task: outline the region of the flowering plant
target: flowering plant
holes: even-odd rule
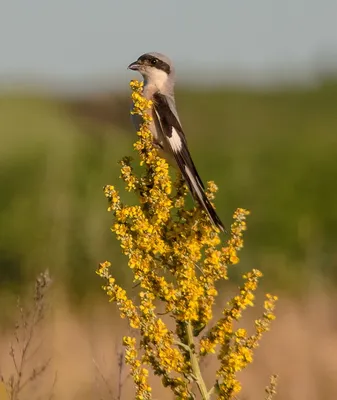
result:
[[[228,280],[228,267],[239,263],[238,252],[243,248],[243,233],[246,229],[247,210],[240,208],[234,212],[229,238],[225,245],[221,245],[220,234],[214,230],[207,217],[198,207],[189,210],[185,208],[186,188],[180,176],[172,183],[167,162],[158,155],[148,127],[151,119],[147,111],[153,104],[142,96],[142,83],[131,81],[132,95],[134,106],[132,113],[140,115],[143,120],[134,148],[138,152],[143,172],[138,176],[133,170],[131,157],[125,157],[121,162],[121,177],[126,185],[126,190],[136,193],[140,202],[136,205],[124,205],[118,191],[110,184],[103,189],[113,216],[112,230],[115,234],[123,252],[128,258],[128,266],[133,272],[133,278],[139,289],[133,296],[136,300],[132,300],[124,289],[115,282],[109,262],[101,263],[97,272],[105,281],[104,289],[111,300],[116,303],[122,318],[126,318],[136,335],[124,337],[125,359],[130,368],[136,389],[136,399],[152,399],[152,393],[149,377],[149,366],[162,380],[162,384],[171,389],[176,399],[195,399],[194,388],[197,387],[202,399],[232,399],[241,389],[237,374],[253,361],[253,350],[258,346],[263,333],[267,331],[274,317],[273,313],[276,297],[267,295],[264,305],[264,312],[261,318],[255,321],[255,333],[249,336],[245,329],[235,327],[236,323],[242,316],[242,311],[253,304],[254,298],[261,272],[255,269],[243,276],[244,281],[237,295],[227,303],[219,320],[213,322],[213,310],[218,293],[216,282]],[[200,361],[209,354],[218,358],[218,367],[213,384],[207,388],[200,366]],[[218,188],[213,182],[208,182],[207,194],[212,201]],[[173,318],[174,328],[170,329],[164,318],[166,314]]]

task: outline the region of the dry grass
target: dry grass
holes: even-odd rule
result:
[[[53,300],[53,309],[40,333],[43,345],[35,355],[34,363],[42,363],[51,356],[51,363],[38,384],[27,385],[24,394],[19,400],[45,398],[37,396],[37,388],[39,393],[49,393],[57,373],[57,381],[53,391],[53,400],[132,399],[132,387],[127,375],[127,370],[120,363],[120,352],[119,341],[126,329],[125,323],[117,318],[113,305],[105,303],[105,298],[101,303],[92,301],[80,312],[70,307],[65,295],[59,294]],[[277,310],[277,319],[271,332],[265,336],[261,346],[258,350],[253,365],[242,374],[244,390],[240,399],[259,400],[264,398],[264,388],[268,383],[270,374],[277,373],[279,377],[277,400],[304,400],[337,399],[337,330],[336,297],[320,290],[296,300],[287,299],[282,295]],[[2,333],[0,340],[0,363],[1,373],[9,375],[14,371],[9,353],[9,344],[13,338],[13,332]],[[166,394],[157,381],[154,386],[154,399],[172,399],[170,392]],[[213,365],[203,365],[211,376]],[[256,317],[251,314],[249,318]]]

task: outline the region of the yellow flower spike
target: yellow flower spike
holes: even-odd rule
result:
[[[110,185],[107,185],[103,188],[105,197],[108,199],[109,205],[108,211],[115,211],[119,209],[121,207],[119,194],[117,190],[115,190],[114,186]]]
[[[136,394],[135,398],[138,400],[148,400],[152,399],[152,391],[151,387],[148,382],[148,370],[141,366],[141,363],[138,358],[138,353],[136,349],[136,339],[131,337],[123,337],[123,344],[125,347],[125,360],[127,364],[131,367],[131,373],[135,384]]]
[[[237,295],[230,300],[223,311],[223,316],[210,327],[213,316],[213,310],[218,294],[216,282],[228,280],[228,268],[239,262],[238,253],[244,247],[243,234],[247,228],[246,219],[250,212],[239,207],[234,213],[230,233],[225,245],[220,244],[224,236],[216,232],[203,212],[197,207],[186,209],[185,204],[187,189],[180,174],[172,184],[168,162],[159,156],[153,144],[149,125],[151,121],[149,110],[153,104],[142,96],[143,82],[131,81],[133,108],[132,113],[140,116],[143,121],[133,147],[142,171],[139,175],[131,157],[124,157],[120,162],[120,178],[124,181],[126,191],[135,193],[139,201],[132,206],[121,203],[120,193],[111,185],[104,186],[104,194],[108,200],[109,209],[113,214],[112,230],[120,244],[122,251],[128,258],[128,266],[132,272],[135,285],[129,298],[125,289],[118,285],[110,270],[110,262],[101,263],[96,273],[106,281],[103,288],[110,300],[117,305],[121,318],[126,318],[139,340],[136,348],[136,339],[132,336],[125,337],[123,341],[125,348],[125,361],[129,365],[136,392],[136,399],[151,399],[148,371],[144,366],[150,366],[155,374],[161,377],[163,386],[170,388],[175,398],[190,400],[196,397],[194,381],[202,399],[210,399],[214,391],[220,399],[231,400],[242,388],[236,374],[252,362],[254,350],[273,319],[276,298],[270,294],[265,297],[263,316],[255,321],[255,333],[249,337],[246,330],[236,326],[246,308],[254,305],[254,298],[261,272],[255,269],[244,275],[244,282]],[[218,358],[219,366],[213,387],[207,387],[199,367],[200,358],[208,354]],[[215,198],[217,187],[214,182],[208,182],[206,194],[211,202]],[[173,323],[165,324],[168,319]]]

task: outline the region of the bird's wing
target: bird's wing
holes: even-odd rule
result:
[[[167,146],[171,151],[182,174],[194,198],[202,207],[208,215],[213,224],[223,231],[224,231],[224,227],[207,197],[204,190],[204,186],[191,157],[188,147],[186,139],[177,116],[170,106],[169,98],[159,92],[158,92],[153,95],[153,101],[154,117],[158,119],[158,124],[162,131]]]

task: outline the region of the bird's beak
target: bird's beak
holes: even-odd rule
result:
[[[128,69],[136,71],[138,70],[140,66],[138,62],[136,61],[132,63],[126,68]]]

